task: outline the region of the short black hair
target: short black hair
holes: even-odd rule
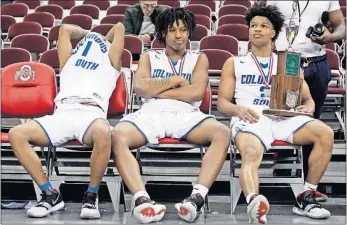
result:
[[[260,16],[265,17],[271,22],[274,28],[276,34],[275,35],[272,39],[274,41],[276,40],[283,26],[285,21],[284,16],[280,11],[278,7],[271,5],[266,6],[261,4],[257,4],[248,9],[245,19],[248,26],[250,27],[250,23],[252,19],[256,16]]]
[[[185,25],[187,28],[189,33],[189,37],[187,38],[190,38],[194,31],[196,27],[196,19],[194,15],[189,11],[184,8],[169,8],[164,11],[156,18],[155,27],[155,35],[156,39],[163,43],[165,43],[165,39],[168,31],[168,28],[173,26],[173,25],[175,21],[178,25],[178,20],[182,20]]]

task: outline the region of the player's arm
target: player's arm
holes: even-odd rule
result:
[[[300,69],[300,74],[301,78],[299,79],[303,79],[303,82],[301,90],[302,101],[302,105],[298,106],[295,111],[302,112],[314,113],[315,109],[315,103],[310,93],[309,87],[304,79],[303,71],[301,70]]]
[[[234,61],[233,57],[230,57],[224,64],[222,69],[221,80],[219,86],[218,96],[217,107],[218,110],[228,116],[236,116],[238,115],[237,111],[237,107],[236,105],[232,103],[235,89],[235,78]]]
[[[156,97],[160,93],[164,91],[179,85],[184,81],[183,77],[176,77],[178,76],[167,78],[151,78],[151,71],[149,53],[147,52],[142,54],[139,61],[139,66],[135,74],[134,81],[134,90],[137,95],[143,97],[147,98]]]
[[[62,24],[59,30],[59,34],[57,46],[58,50],[58,54],[60,70],[60,72],[71,55],[73,50],[72,48],[71,39],[80,39],[84,37],[88,32],[89,31],[85,30],[78,26],[69,24]]]
[[[114,68],[116,68],[119,72],[121,69],[121,60],[123,52],[124,46],[124,35],[125,29],[123,24],[119,22],[115,25],[113,27],[108,33],[105,38],[110,41],[112,43],[110,48],[109,55],[110,60]]]
[[[201,54],[193,71],[191,80],[191,84],[187,83],[188,85],[183,86],[178,88],[168,90],[158,95],[159,98],[168,99],[173,99],[182,101],[190,103],[202,100],[208,84],[208,71],[209,63],[206,55],[205,54]]]

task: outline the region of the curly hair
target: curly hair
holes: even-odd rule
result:
[[[284,15],[280,12],[278,7],[270,5],[266,6],[261,4],[257,4],[248,9],[245,19],[248,26],[249,28],[251,20],[256,16],[260,16],[265,17],[271,22],[274,28],[276,34],[275,35],[272,39],[274,41],[276,40],[284,24],[285,18],[284,20]]]
[[[155,35],[156,39],[163,43],[165,43],[165,39],[168,32],[168,29],[173,26],[173,25],[175,21],[178,25],[178,20],[182,20],[185,25],[187,28],[189,33],[189,37],[187,38],[190,38],[194,31],[196,27],[196,19],[194,15],[189,11],[183,8],[171,8],[164,11],[156,18],[155,27]]]

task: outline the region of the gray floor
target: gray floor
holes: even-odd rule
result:
[[[113,213],[111,204],[108,203],[100,204],[101,218],[98,220],[81,220],[79,216],[81,204],[73,203],[67,203],[65,211],[60,211],[52,214],[45,218],[37,219],[26,217],[25,210],[1,210],[2,224],[17,224],[21,223],[32,224],[139,224],[137,220],[128,212]],[[294,215],[291,210],[293,206],[287,205],[271,205],[269,213],[267,217],[269,224],[346,224],[346,212],[345,199],[328,199],[330,200],[322,205],[330,210],[332,215],[329,219],[319,220],[311,219],[306,217],[302,217]],[[238,205],[235,214],[226,213],[228,205],[219,204],[211,204],[211,213],[207,214],[200,214],[199,218],[194,222],[197,224],[248,224],[248,218],[246,214],[246,205]],[[165,215],[162,221],[158,222],[158,224],[187,224],[185,221],[181,220],[177,214],[176,214],[172,204],[166,204],[168,211]]]

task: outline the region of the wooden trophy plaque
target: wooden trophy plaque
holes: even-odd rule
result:
[[[295,108],[301,105],[301,90],[303,83],[304,76],[300,76],[300,64],[301,54],[296,52],[286,51],[278,51],[278,57],[277,74],[272,76],[271,90],[270,105],[270,109],[263,110],[263,114],[268,115],[272,115],[288,117],[292,117],[300,115],[310,116],[310,117],[314,116],[310,113],[298,112],[295,111]]]

